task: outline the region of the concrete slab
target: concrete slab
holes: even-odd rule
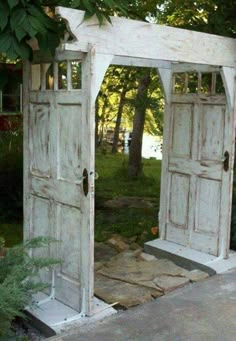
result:
[[[129,340],[134,341],[228,341],[234,341],[236,333],[236,269],[220,275],[213,276],[203,281],[186,286],[155,300],[119,313],[97,323],[92,324],[73,329],[69,332],[47,339],[51,341],[55,340],[60,341],[125,341]]]
[[[155,256],[158,258],[166,258],[171,260],[178,265],[185,268],[189,270],[198,269],[204,271],[208,271],[209,275],[213,275],[216,273],[221,273],[236,267],[236,252],[230,250],[229,259],[224,259],[210,255],[206,253],[202,252],[174,243],[164,240],[157,239],[152,241],[145,243],[144,247],[144,251]]]
[[[38,303],[33,306],[26,309],[28,315],[36,327],[48,336],[50,336],[64,332],[69,329],[76,327],[81,326],[88,323],[93,323],[97,321],[113,314],[117,313],[117,311],[109,305],[98,299],[99,298],[94,297],[94,309],[92,317],[88,317],[74,310],[55,299],[49,299],[47,295],[42,292],[34,295],[34,301]]]

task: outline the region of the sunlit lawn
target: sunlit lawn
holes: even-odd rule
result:
[[[151,232],[152,227],[157,226],[160,188],[161,161],[152,159],[148,160],[143,159],[143,163],[144,175],[138,179],[130,179],[127,175],[127,165],[128,161],[127,156],[120,154],[117,155],[97,153],[96,162],[96,171],[99,177],[95,184],[96,194],[95,239],[98,241],[103,241],[109,238],[112,234],[117,233],[127,237],[137,236],[137,241],[142,245],[144,241],[156,238]],[[155,202],[155,207],[142,209],[128,208],[116,208],[110,209],[103,207],[104,202],[109,199],[122,196],[131,196],[145,198],[153,198]]]

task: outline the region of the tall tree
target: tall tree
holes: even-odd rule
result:
[[[148,90],[151,82],[150,69],[147,69],[143,75],[141,72],[141,77],[139,69],[137,69],[138,85],[138,89],[135,106],[135,113],[133,123],[133,127],[132,138],[130,147],[129,151],[128,172],[128,176],[132,177],[136,177],[142,175],[142,144],[146,111],[148,103]],[[149,21],[157,15],[157,4],[156,0],[150,1],[132,1],[129,6],[127,12],[129,17],[133,19],[137,19],[147,21]]]
[[[126,103],[126,95],[130,89],[134,88],[134,81],[133,76],[134,72],[135,71],[130,68],[120,68],[120,70],[119,85],[117,89],[119,94],[119,101],[117,113],[116,118],[116,122],[114,131],[114,135],[112,147],[112,153],[117,153],[118,144],[119,140],[120,129],[123,111],[124,111],[124,107]]]
[[[151,80],[150,70],[142,72],[139,78],[137,95],[135,101],[135,113],[134,117],[133,126],[132,138],[129,152],[128,171],[128,176],[132,177],[136,177],[142,175],[142,143],[146,111],[148,102],[148,90]]]
[[[120,96],[119,104],[116,119],[116,125],[115,125],[113,141],[112,148],[112,153],[117,153],[117,151],[119,140],[120,129],[122,116],[123,110],[125,104],[125,100],[127,91],[127,84],[124,84],[123,88],[121,89]]]

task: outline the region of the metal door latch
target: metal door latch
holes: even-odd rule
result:
[[[223,167],[224,171],[225,171],[227,172],[229,168],[229,152],[227,151],[225,151],[223,159],[222,158],[223,163]]]

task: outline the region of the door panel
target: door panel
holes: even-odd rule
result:
[[[37,195],[30,195],[29,200],[29,206],[31,214],[31,227],[28,233],[28,238],[38,237],[39,236],[43,236],[50,237],[51,235],[51,205],[49,200],[45,198],[40,197]],[[50,248],[40,248],[32,251],[32,255],[36,257],[51,257],[51,252]],[[41,280],[45,283],[50,283],[51,281],[52,273],[48,269],[39,271],[39,276]],[[45,290],[47,294],[50,294],[50,287],[49,289]]]
[[[222,229],[228,228],[228,222],[224,213],[225,208],[224,201],[229,202],[228,197],[231,193],[226,193],[222,188],[229,188],[231,173],[223,170],[223,158],[225,150],[231,150],[231,139],[229,135],[233,131],[229,129],[232,119],[227,108],[225,94],[216,94],[215,89],[207,90],[206,86],[203,91],[211,91],[203,94],[200,82],[202,74],[198,73],[199,77],[197,83],[200,88],[194,93],[190,93],[186,82],[187,76],[183,77],[185,84],[182,88],[184,93],[172,93],[166,112],[166,122],[167,126],[165,130],[168,134],[168,138],[164,136],[164,140],[168,145],[164,148],[168,155],[164,155],[167,171],[162,176],[162,183],[165,183],[169,193],[163,197],[164,191],[162,187],[160,223],[162,234],[166,240],[217,256],[220,254],[220,240],[222,233]]]
[[[200,119],[200,131],[201,135],[200,158],[202,160],[207,160],[218,161],[222,159],[224,143],[224,132],[225,114],[226,116],[225,110],[225,106],[217,105],[212,105],[208,104],[206,105],[202,105],[202,109]]]
[[[220,181],[198,177],[197,179],[196,194],[197,192],[196,201],[196,214],[194,230],[195,232],[206,233],[210,233],[217,234],[219,230],[220,212],[221,183]]]
[[[189,176],[183,174],[173,173],[171,175],[170,202],[170,207],[169,211],[170,217],[169,217],[171,224],[175,225],[175,226],[180,228],[187,229],[188,227],[188,213],[189,191],[189,187],[190,183],[189,180],[190,180]]]
[[[173,133],[172,142],[172,146],[171,150],[172,152],[172,156],[176,156],[185,158],[189,158],[191,156],[192,134],[193,115],[192,108],[192,104],[186,104],[178,103],[173,105],[173,125],[172,129]],[[184,135],[185,143],[182,142],[182,141]]]
[[[50,104],[38,104],[34,103],[30,105],[30,110],[31,114],[29,120],[31,129],[30,130],[30,138],[32,142],[31,151],[31,173],[37,176],[49,178],[50,176],[49,149],[48,148],[49,143],[50,111]]]
[[[78,102],[75,92],[74,97],[74,103],[67,103],[67,96],[64,92],[64,103],[58,103],[57,94],[52,92],[46,92],[48,103],[31,103],[29,120],[30,124],[29,145],[32,145],[30,156],[31,164],[31,168],[29,172],[30,189],[34,213],[31,218],[29,231],[32,236],[39,235],[44,235],[56,238],[59,242],[59,246],[51,245],[48,251],[48,255],[64,260],[62,265],[57,267],[55,275],[54,284],[56,288],[55,293],[55,298],[72,307],[77,310],[80,310],[81,302],[80,272],[81,266],[81,259],[80,255],[81,251],[81,196],[83,196],[81,189],[82,170],[81,167],[81,147],[82,103]],[[41,277],[44,281],[53,275],[43,273]]]
[[[38,72],[40,81],[31,82],[33,87],[37,83],[37,90],[29,89],[28,96],[29,100],[28,109],[26,113],[29,124],[29,129],[25,136],[25,151],[29,161],[25,168],[25,211],[27,215],[25,221],[25,239],[43,235],[57,239],[58,243],[50,245],[48,249],[34,252],[35,255],[48,256],[61,259],[62,263],[53,270],[45,270],[40,272],[40,278],[50,284],[55,292],[55,298],[78,311],[80,311],[83,304],[82,299],[85,288],[83,275],[91,270],[92,262],[90,255],[88,267],[84,266],[82,256],[82,244],[88,251],[90,247],[89,238],[82,238],[82,230],[88,228],[84,223],[85,218],[92,224],[89,217],[91,213],[90,194],[86,198],[82,191],[83,173],[82,161],[88,169],[92,169],[93,156],[90,151],[91,141],[90,124],[83,124],[87,120],[88,112],[87,102],[83,99],[90,94],[85,80],[83,84],[84,88],[72,91],[58,90],[58,85],[54,84],[54,91],[47,89],[47,75],[52,76],[44,70],[54,70],[54,79],[58,78],[55,72],[59,68],[56,62],[52,68],[50,63],[32,67]],[[65,87],[71,87],[70,72],[65,71],[63,77],[66,77]],[[87,233],[88,237],[92,230],[91,226]],[[81,68],[86,68],[83,60]],[[69,61],[63,64],[68,66]],[[87,302],[91,299],[87,297]]]
[[[67,60],[53,63],[43,62],[31,66],[28,62],[24,62],[24,82],[25,86],[24,105],[24,238],[26,239],[41,235],[57,238],[58,243],[52,244],[45,250],[37,251],[42,256],[55,257],[63,261],[53,271],[45,270],[39,274],[42,280],[51,284],[51,298],[55,298],[84,315],[93,314],[94,276],[94,148],[95,101],[106,71],[112,60],[112,55],[98,55],[92,45],[86,54],[78,52],[78,56],[81,60],[74,60],[74,54],[66,53]]]
[[[60,104],[58,107],[59,116],[57,130],[58,128],[58,158],[57,162],[58,166],[58,179],[73,182],[78,182],[81,171],[80,169],[81,167],[81,141],[78,139],[70,143],[67,137],[74,136],[81,136],[81,126],[78,119],[82,114],[82,109],[80,104],[76,105],[64,105]],[[65,121],[65,115],[67,119]]]

